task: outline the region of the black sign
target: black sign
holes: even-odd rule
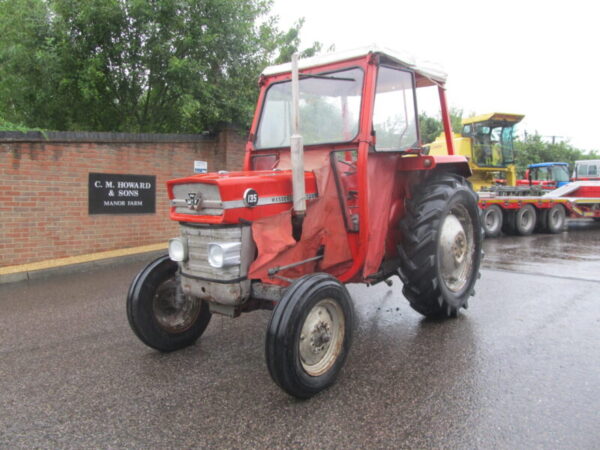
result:
[[[120,174],[89,173],[88,195],[89,201],[89,214],[130,214],[155,213],[156,195],[156,176]]]

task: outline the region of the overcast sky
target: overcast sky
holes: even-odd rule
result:
[[[545,137],[556,136],[579,148],[600,150],[599,104],[600,96],[597,79],[600,74],[600,13],[592,0],[551,1],[505,0],[497,2],[454,0],[439,1],[327,0],[275,0],[272,12],[280,17],[280,28],[285,29],[301,16],[306,19],[301,36],[305,47],[316,40],[322,42],[326,48],[333,43],[338,51],[376,44],[412,53],[416,57],[440,63],[449,75],[447,86],[450,105],[462,109],[467,116],[472,113],[505,112],[525,114],[520,131],[537,132]]]

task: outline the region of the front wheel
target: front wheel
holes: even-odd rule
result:
[[[268,326],[265,349],[266,362],[272,379],[289,394],[298,398],[309,398],[333,384],[344,363],[350,347],[353,323],[353,313],[352,302],[344,285],[328,274],[319,273],[307,275],[295,281],[286,291],[276,306]]]
[[[404,283],[403,292],[413,309],[428,317],[441,317],[456,316],[459,309],[467,306],[468,297],[474,294],[474,286],[478,277],[482,251],[482,232],[477,201],[477,196],[464,178],[454,174],[436,174],[418,186],[412,198],[407,201],[406,213],[400,224],[403,240],[399,247],[400,259],[399,275]]]
[[[171,261],[168,256],[162,256],[149,264],[139,273],[130,286],[127,298],[127,315],[130,326],[139,339],[150,347],[163,352],[168,352],[180,349],[195,343],[205,330],[211,318],[211,314],[207,304],[198,298],[182,294],[179,277],[177,273],[178,266],[176,262]]]

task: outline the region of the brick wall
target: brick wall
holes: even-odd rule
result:
[[[245,137],[236,131],[229,129],[214,137],[198,135],[135,135],[104,133],[48,133],[45,137],[38,134],[0,133],[0,267],[102,251],[152,244],[163,241],[177,234],[177,225],[168,219],[168,200],[165,184],[167,180],[193,174],[193,160],[204,160],[208,162],[208,170],[237,170],[242,168]],[[156,175],[156,210],[154,214],[88,215],[88,177],[90,172],[121,174]]]

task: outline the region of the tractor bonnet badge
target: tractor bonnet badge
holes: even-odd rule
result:
[[[250,188],[244,192],[243,197],[243,201],[245,206],[248,207],[253,207],[257,205],[259,200],[259,198],[258,194],[254,189]]]
[[[193,192],[189,192],[191,193],[188,193],[188,198],[185,200],[188,207],[190,209],[194,210],[198,209],[201,200],[201,196]]]

